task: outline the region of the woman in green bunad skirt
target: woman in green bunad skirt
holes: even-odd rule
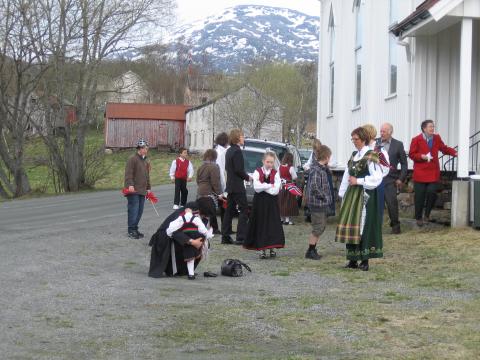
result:
[[[353,153],[343,176],[338,195],[343,199],[337,227],[335,240],[346,244],[346,256],[348,261],[347,268],[358,268],[368,272],[370,258],[379,258],[383,256],[382,221],[379,216],[377,196],[377,188],[381,183],[383,178],[382,169],[379,163],[378,154],[368,147],[370,140],[368,132],[360,126],[351,133],[353,143],[357,150]],[[357,261],[361,261],[360,266]]]

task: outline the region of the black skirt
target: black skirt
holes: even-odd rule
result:
[[[250,214],[249,225],[249,229],[247,239],[244,243],[244,248],[251,250],[261,250],[277,248],[283,248],[285,245],[285,238],[281,222],[278,201],[278,196],[271,195],[265,192],[255,193],[253,201],[252,210]]]

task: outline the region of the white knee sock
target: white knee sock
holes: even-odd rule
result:
[[[187,262],[187,265],[188,273],[191,277],[192,276],[194,275],[194,260],[191,260]]]
[[[285,222],[289,222],[290,220],[289,216],[288,218],[287,216],[285,219]]]

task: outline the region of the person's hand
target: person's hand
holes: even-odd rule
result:
[[[136,192],[134,186],[129,186],[128,189],[129,192],[132,193]]]
[[[171,178],[171,182],[174,183],[175,182],[175,178]]]
[[[422,154],[421,157],[424,161],[428,161],[429,158],[428,155],[424,154]]]
[[[397,179],[395,182],[397,188],[400,189],[401,189],[402,185],[403,187],[403,182],[401,180]]]
[[[254,180],[252,176],[250,174],[249,177],[248,181],[251,182]]]
[[[192,178],[188,178],[187,181],[187,182],[191,182],[192,180]]]
[[[196,249],[200,249],[202,245],[202,238],[196,238],[198,239],[194,239],[190,240],[190,245],[194,246]]]
[[[349,179],[349,185],[357,185],[357,179],[356,177],[350,176]]]

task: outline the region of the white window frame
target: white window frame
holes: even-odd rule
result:
[[[329,22],[328,26],[328,30],[330,34],[329,39],[329,116],[333,115],[334,111],[334,106],[335,84],[335,23],[332,4],[331,6]]]
[[[362,0],[354,0],[355,26],[355,35],[354,56],[355,60],[354,79],[354,96],[353,101],[354,105],[354,109],[360,108],[361,104],[362,92],[362,56],[363,34],[363,25]],[[360,65],[360,71],[358,70]]]
[[[389,53],[388,56],[387,81],[387,90],[388,98],[394,97],[397,93],[398,89],[398,47],[395,35],[394,35],[387,30],[389,43],[388,48]],[[398,0],[389,0],[389,28],[396,22],[398,21],[398,7],[399,5]],[[393,66],[395,66],[395,71],[393,71]]]

